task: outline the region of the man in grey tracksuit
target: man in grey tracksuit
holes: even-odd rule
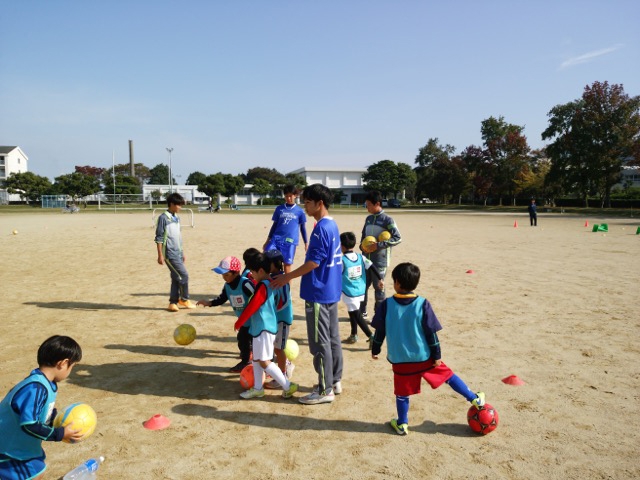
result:
[[[391,263],[391,248],[397,245],[401,242],[401,235],[392,217],[386,214],[382,208],[382,198],[380,192],[376,191],[371,191],[367,193],[365,202],[366,208],[370,215],[367,216],[362,232],[361,243],[360,247],[364,256],[370,260],[377,268],[380,273],[381,279],[384,280],[387,270]],[[366,280],[366,288],[364,300],[361,305],[361,309],[363,318],[367,318],[367,314],[368,292],[369,288],[373,283],[375,298],[375,308],[386,299],[384,286],[380,289],[377,282],[373,281],[372,273],[371,269],[367,269]],[[378,242],[364,247],[362,245],[362,240],[368,236],[372,236],[376,238]],[[379,237],[384,232],[388,232],[387,239]]]

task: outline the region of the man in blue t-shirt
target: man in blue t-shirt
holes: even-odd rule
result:
[[[306,217],[302,208],[295,203],[295,200],[298,195],[298,189],[293,185],[287,185],[283,188],[285,203],[276,207],[272,219],[273,223],[263,248],[265,252],[273,250],[278,250],[282,255],[284,262],[284,272],[287,273],[291,271],[291,266],[293,262],[300,235],[301,233],[306,250],[308,245],[306,227]]]
[[[318,375],[318,386],[312,393],[299,399],[300,403],[312,405],[332,402],[336,394],[340,394],[342,390],[341,382],[343,366],[343,360],[338,321],[338,303],[341,297],[342,285],[342,258],[339,232],[336,223],[327,213],[333,195],[325,185],[315,184],[306,187],[302,195],[306,213],[317,221],[311,234],[304,264],[293,271],[275,278],[270,284],[276,289],[296,278],[301,277],[300,296],[305,302],[305,309],[309,347],[313,357],[314,367]]]

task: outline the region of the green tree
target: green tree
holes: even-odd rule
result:
[[[219,173],[207,175],[202,183],[198,183],[198,190],[203,193],[212,198],[215,198],[224,191],[224,181],[223,174]]]
[[[381,192],[382,196],[386,197],[390,194],[399,191],[397,187],[397,181],[396,177],[397,173],[397,168],[395,163],[390,160],[383,160],[368,166],[367,171],[362,176],[363,182],[367,183],[364,187],[367,191],[376,190]]]
[[[263,179],[265,180],[275,187],[284,185],[288,182],[285,176],[277,170],[273,168],[259,167],[255,167],[248,170],[244,177],[245,183],[255,184],[256,179]]]
[[[206,179],[207,175],[198,171],[194,172],[192,172],[188,177],[186,183],[186,185],[198,185],[206,182]]]
[[[113,184],[105,185],[103,192],[104,194],[110,196],[107,198],[113,198],[113,202],[119,201],[123,201],[125,195],[141,194],[142,189],[137,178],[129,175],[116,175],[115,182],[115,187]]]
[[[304,176],[298,174],[288,173],[285,177],[285,184],[290,184],[295,185],[298,189],[302,189],[308,185]]]
[[[269,194],[273,190],[273,186],[266,180],[262,178],[256,178],[251,189],[251,191],[259,195],[261,195],[260,200],[260,205],[264,204],[263,203],[263,196]]]
[[[224,188],[222,192],[226,197],[231,197],[239,192],[243,190],[245,183],[243,176],[239,175],[223,174]]]
[[[416,157],[415,162],[419,167],[427,167],[437,160],[448,159],[455,153],[455,147],[447,144],[443,146],[438,143],[438,138],[430,138],[425,146],[419,149],[419,153]]]
[[[397,198],[399,193],[404,193],[404,196],[411,198],[412,202],[415,203],[415,189],[417,181],[417,175],[410,165],[399,161],[396,165],[396,188],[398,189],[393,192],[395,198]]]
[[[134,176],[138,181],[139,184],[149,183],[148,180],[151,175],[150,169],[141,163],[135,163],[134,166],[135,175]],[[123,164],[117,164],[109,169],[104,169],[110,171],[112,176],[115,169],[115,175],[126,176],[130,176],[130,172],[131,168],[129,163],[125,163]]]
[[[485,207],[493,185],[494,172],[494,165],[491,163],[487,152],[478,146],[470,145],[462,151],[460,158],[469,177],[471,192],[472,202],[475,203],[476,198],[482,200]]]
[[[563,105],[558,105],[549,112],[549,127],[542,133],[542,138],[554,140],[545,148],[552,160],[553,178],[559,178],[568,189],[574,188],[579,192],[587,207],[589,194],[597,193],[601,201],[601,207],[610,206],[610,198],[612,187],[619,181],[624,160],[635,157],[640,139],[640,96],[630,97],[625,93],[622,85],[597,82],[585,87],[581,98]]]
[[[162,197],[162,193],[161,190],[157,189],[150,192],[150,195],[155,202],[158,203]]]
[[[431,162],[430,166],[425,168],[420,177],[419,191],[428,193],[429,198],[435,198],[444,204],[449,203],[449,199],[460,198],[468,185],[468,176],[464,167],[464,163],[460,157],[450,158],[440,157],[435,159]]]
[[[149,170],[149,175],[147,183],[153,185],[169,185],[169,167],[165,164],[160,163]],[[171,184],[176,185],[176,180],[172,177]]]
[[[13,173],[6,179],[5,186],[9,194],[18,194],[24,202],[26,200],[33,201],[40,201],[41,196],[46,193],[52,188],[52,184],[47,177],[37,175],[32,172],[22,172],[18,173]]]
[[[60,176],[55,178],[55,182],[53,188],[57,191],[61,193],[72,197],[75,204],[81,198],[98,193],[102,190],[99,179],[95,176],[76,172]]]
[[[500,116],[499,118],[491,117],[481,122],[481,132],[487,154],[494,166],[494,186],[501,205],[503,196],[507,195],[512,198],[514,206],[517,186],[516,181],[527,161],[527,157],[530,150],[526,138],[523,134],[524,127],[519,126],[505,122],[504,117]]]

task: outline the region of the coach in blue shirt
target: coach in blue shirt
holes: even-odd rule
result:
[[[337,394],[341,393],[342,388],[341,383],[343,364],[342,350],[339,333],[338,312],[338,303],[341,297],[342,283],[342,258],[338,226],[328,214],[328,209],[333,195],[325,185],[316,184],[305,187],[302,195],[306,213],[317,221],[311,234],[304,264],[298,268],[273,280],[272,285],[275,289],[296,278],[301,276],[300,295],[305,302],[305,309],[309,347],[313,357],[314,367],[318,375],[318,386],[312,393],[299,399],[300,403],[312,405],[332,402]]]

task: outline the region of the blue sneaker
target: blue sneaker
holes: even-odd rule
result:
[[[397,424],[398,420],[395,418],[389,422],[390,425],[393,429],[398,435],[407,435],[408,433],[408,424]]]

